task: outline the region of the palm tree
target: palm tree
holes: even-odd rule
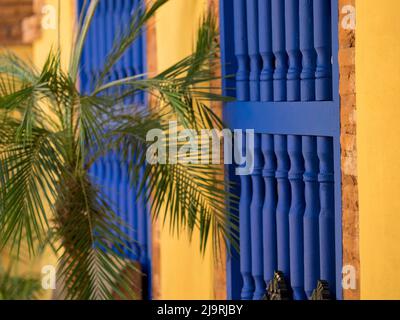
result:
[[[114,149],[123,161],[129,161],[129,175],[132,185],[138,185],[139,190],[150,202],[154,219],[161,217],[170,221],[170,227],[177,232],[184,230],[191,234],[196,229],[200,230],[201,250],[205,250],[209,237],[217,250],[220,236],[229,241],[230,235],[225,202],[228,192],[224,187],[222,166],[180,163],[146,164],[146,154],[149,144],[146,140],[146,133],[152,129],[166,130],[168,120],[175,119],[180,127],[195,129],[221,127],[221,122],[206,104],[212,100],[223,100],[220,96],[210,92],[208,83],[215,78],[212,71],[217,62],[216,21],[210,13],[200,23],[194,53],[154,77],[142,75],[109,81],[109,74],[113,67],[139,35],[152,16],[167,0],[155,0],[146,7],[136,11],[109,53],[100,76],[93,79],[94,87],[90,93],[82,93],[77,86],[81,55],[86,36],[99,0],[92,0],[86,4],[86,9],[79,20],[79,28],[72,50],[69,67],[64,72],[60,62],[60,51],[50,52],[44,66],[39,70],[10,53],[1,54],[0,62],[0,247],[10,246],[18,252],[23,245],[27,245],[32,255],[45,245],[51,245],[58,255],[58,274],[63,284],[62,292],[69,299],[111,299],[116,295],[125,299],[134,298],[129,273],[124,272],[126,254],[131,242],[112,207],[90,175],[90,168],[96,160]],[[126,98],[142,91],[148,94],[152,103],[145,108],[127,102]],[[145,167],[144,174],[138,174]]]

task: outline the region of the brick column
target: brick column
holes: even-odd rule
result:
[[[0,45],[3,46],[30,44],[40,35],[40,16],[41,0],[0,0]]]
[[[352,8],[355,8],[355,0],[339,0],[339,57],[340,79],[341,119],[342,179],[342,195],[343,217],[342,223],[343,229],[343,266],[350,266],[354,268],[356,272],[357,282],[357,288],[344,290],[344,299],[360,299],[360,267],[359,244],[359,215],[358,192],[357,158],[356,135],[357,132],[355,70],[355,43],[356,31],[353,27],[350,18]]]

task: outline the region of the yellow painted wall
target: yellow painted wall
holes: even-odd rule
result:
[[[11,46],[4,48],[0,48],[0,52],[3,50],[8,50],[12,52],[22,58],[28,60],[28,59],[32,59],[32,46],[30,45],[20,45],[16,46]]]
[[[358,152],[360,204],[360,242],[361,264],[361,299],[400,299],[400,35],[400,20],[398,14],[400,10],[400,0],[386,0],[379,2],[372,0],[359,0],[356,3],[357,15],[356,72],[358,121]]]
[[[207,252],[204,258],[199,254],[199,243],[195,234],[193,238],[194,242],[190,244],[186,236],[182,235],[179,240],[171,236],[167,226],[161,231],[160,242],[160,287],[161,299],[213,299],[213,262],[211,250]],[[193,45],[197,27],[199,23],[199,19],[206,8],[206,0],[172,0],[156,15],[157,49],[157,60],[159,72],[163,70],[187,55],[191,52]]]
[[[33,60],[37,66],[41,66],[44,62],[48,54],[51,49],[56,50],[58,45],[58,34],[60,34],[61,58],[64,66],[66,66],[69,60],[68,58],[70,55],[72,42],[75,29],[75,0],[44,0],[42,5],[50,5],[54,7],[56,14],[55,29],[50,28],[48,29],[42,30],[42,36],[33,44]],[[58,1],[61,5],[60,10],[60,19],[59,23],[61,32],[58,32]],[[47,20],[46,25],[52,25],[52,21]]]
[[[51,48],[56,49],[58,44],[57,37],[58,33],[57,29],[58,25],[57,20],[58,18],[56,14],[55,18],[56,22],[56,29],[51,29],[43,30],[40,38],[31,45],[27,46],[16,46],[7,48],[38,67],[42,66]],[[74,27],[74,0],[61,0],[61,13],[60,28],[62,31],[60,41],[62,53],[61,58],[66,67],[70,51]],[[14,272],[27,277],[32,276],[36,278],[40,276],[42,268],[47,265],[51,265],[56,266],[56,258],[52,251],[48,248],[42,256],[29,259],[28,255],[22,254],[24,260],[15,265]],[[59,0],[45,0],[43,5],[53,5],[57,14],[58,12],[57,5]],[[41,299],[52,299],[53,291],[49,291],[43,291],[41,295]],[[8,264],[10,259],[8,256],[3,257],[3,263]]]

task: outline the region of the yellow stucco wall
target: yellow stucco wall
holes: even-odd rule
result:
[[[358,0],[356,4],[357,12],[356,77],[357,89],[358,127],[358,149],[360,213],[361,290],[361,299],[400,299],[400,152],[400,20],[398,16],[400,9],[400,0],[386,0],[379,2],[372,0]]]
[[[167,225],[161,232],[160,241],[160,287],[161,299],[213,299],[213,262],[211,250],[207,252],[204,258],[199,254],[199,247],[198,238],[195,234],[193,238],[194,242],[190,244],[186,236],[182,235],[179,239],[170,235]],[[199,24],[199,19],[206,8],[206,0],[170,0],[170,3],[163,7],[156,17],[157,47],[157,60],[159,72],[190,53],[193,47],[193,43],[197,25]]]
[[[42,66],[51,48],[55,49],[57,48],[58,26],[57,17],[58,11],[58,0],[45,0],[42,5],[52,5],[56,14],[54,17],[56,29],[42,29],[41,37],[29,46],[17,46],[7,48],[38,67]],[[64,65],[66,66],[67,64],[70,51],[74,27],[74,0],[61,0],[61,12],[60,29],[62,29],[60,42],[61,46],[61,57]],[[44,266],[49,265],[56,266],[56,257],[52,251],[49,249],[44,252],[42,256],[29,259],[26,257],[27,260],[22,262],[15,266],[15,272],[22,275],[36,277],[41,275],[41,271]],[[49,290],[50,291],[43,291],[40,297],[43,299],[51,299],[53,295],[53,291]],[[4,263],[8,263],[8,259],[4,259]]]
[[[58,34],[60,34],[61,56],[62,62],[66,66],[70,55],[72,42],[75,29],[75,0],[44,0],[42,5],[46,6],[48,5],[52,6],[55,13],[54,22],[51,15],[44,17],[46,29],[42,29],[42,35],[33,45],[33,60],[37,66],[41,66],[44,62],[48,54],[51,49],[56,50],[58,45]],[[58,23],[58,13],[60,11],[60,20]],[[58,8],[58,1],[61,5],[60,10]],[[60,33],[58,31],[58,24],[60,27]],[[55,22],[54,29],[52,27]]]

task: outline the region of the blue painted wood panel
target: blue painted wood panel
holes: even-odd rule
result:
[[[306,298],[304,290],[304,245],[303,220],[305,209],[305,200],[303,176],[305,171],[302,153],[302,140],[301,136],[294,136],[290,135],[288,138],[288,152],[290,159],[291,167],[289,173],[289,178],[291,186],[291,196],[292,196],[289,214],[290,255],[290,273],[293,292],[293,296],[295,300],[303,300]]]
[[[241,298],[244,300],[251,300],[254,296],[255,287],[252,270],[252,248],[251,225],[251,213],[252,191],[252,180],[250,175],[242,175],[240,178],[241,193],[240,191],[239,217],[240,237],[240,269],[243,282],[243,286],[241,292]],[[244,134],[241,147],[239,150],[244,157],[246,154],[246,137]]]
[[[273,279],[274,273],[277,269],[278,265],[277,250],[276,212],[277,200],[277,186],[275,174],[277,169],[274,142],[274,136],[272,135],[262,134],[262,150],[264,157],[264,166],[263,175],[265,182],[265,195],[263,211],[263,247],[264,251],[263,255],[264,261],[264,279],[267,284]]]
[[[252,271],[255,287],[255,291],[253,297],[254,300],[261,300],[265,294],[266,286],[264,281],[263,240],[263,210],[265,195],[265,186],[262,174],[264,164],[263,155],[261,151],[262,140],[260,134],[256,134],[254,141],[254,148],[251,152],[251,155],[254,160],[254,170],[252,174],[252,187],[251,216],[251,225]]]
[[[130,178],[128,172],[129,163],[121,159],[118,150],[110,150],[107,154],[96,162],[90,170],[93,180],[101,186],[102,195],[108,202],[111,207],[122,221],[121,227],[133,241],[126,244],[125,251],[130,259],[140,262],[144,275],[145,285],[143,294],[145,298],[151,298],[151,259],[149,238],[150,234],[150,229],[148,205],[143,196],[137,197],[137,188],[130,185]],[[80,69],[80,84],[82,92],[90,92],[101,72],[107,55],[110,51],[117,37],[127,26],[134,11],[143,9],[141,0],[101,0],[92,22],[83,51]],[[144,73],[146,68],[144,32],[127,51],[107,76],[107,80],[115,80],[120,78]],[[140,93],[126,98],[125,103],[130,104],[134,103],[140,107],[145,105],[145,93]],[[86,9],[82,7],[86,1],[78,0],[78,15]]]
[[[275,152],[277,159],[277,167],[276,174],[277,184],[278,200],[276,212],[277,240],[278,264],[278,270],[283,272],[285,276],[289,279],[290,273],[289,231],[289,214],[291,199],[291,194],[290,185],[288,177],[288,173],[290,168],[290,163],[287,148],[287,136],[280,135],[276,135],[274,140]]]
[[[227,77],[223,79],[224,93],[237,99],[225,104],[223,116],[226,124],[233,129],[253,129],[257,136],[261,136],[261,150],[255,149],[254,159],[260,159],[258,153],[262,155],[264,166],[262,173],[264,190],[263,205],[263,227],[249,238],[247,233],[240,232],[241,249],[240,256],[242,263],[253,270],[251,287],[234,278],[235,262],[229,261],[228,297],[236,296],[234,283],[238,283],[240,288],[254,288],[254,270],[259,268],[259,259],[251,255],[258,252],[261,241],[263,246],[263,263],[265,284],[270,280],[275,270],[283,271],[293,290],[295,299],[304,299],[310,296],[319,279],[327,280],[335,297],[341,299],[341,269],[342,263],[341,220],[340,115],[338,88],[338,4],[337,0],[262,0],[254,1],[234,0],[221,0],[221,42],[223,75],[237,74],[235,78]],[[260,197],[259,171],[249,177],[240,177],[241,203],[254,208]],[[262,239],[257,235],[262,233]]]
[[[263,102],[273,101],[273,81],[275,58],[273,53],[272,42],[272,33],[270,32],[272,28],[271,0],[259,0],[258,5],[258,22],[259,42],[260,54],[262,58],[262,69],[260,77],[260,100]]]

